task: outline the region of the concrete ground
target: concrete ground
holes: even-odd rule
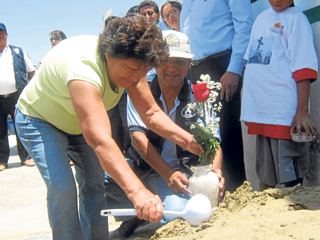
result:
[[[9,240],[13,239],[18,240],[52,240],[51,231],[48,219],[46,205],[46,187],[36,167],[31,167],[21,166],[19,158],[17,154],[15,136],[12,134],[9,138],[11,151],[7,169],[1,172],[0,173],[0,240]],[[154,231],[161,226],[158,224],[149,224],[139,229],[138,229],[130,239],[133,239],[137,237],[147,237],[153,235]],[[109,217],[109,231],[111,232],[118,228],[121,222],[115,222],[113,217]]]

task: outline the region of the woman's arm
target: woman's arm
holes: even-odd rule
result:
[[[146,78],[145,78],[136,83],[131,85],[126,89],[134,106],[138,113],[139,113],[140,117],[147,127],[161,136],[170,140],[171,140],[183,148],[197,155],[202,151],[201,146],[194,142],[194,136],[181,128],[172,121],[160,108],[155,101],[152,95],[148,84]]]
[[[142,218],[151,222],[157,222],[161,221],[163,208],[160,198],[149,192],[133,172],[127,163],[124,157],[111,135],[111,128],[108,116],[103,103],[100,89],[92,84],[78,80],[73,80],[68,83],[68,87],[75,111],[84,136],[88,144],[93,148],[99,159],[103,169],[115,180],[124,191],[133,203],[137,212],[139,218]]]

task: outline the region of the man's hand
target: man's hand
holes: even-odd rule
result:
[[[166,180],[168,187],[174,192],[183,192],[189,195],[192,193],[187,189],[186,185],[187,186],[189,186],[189,181],[185,175],[182,172],[178,171],[174,171],[173,173],[168,180]]]
[[[221,76],[220,82],[222,86],[221,89],[221,94],[220,99],[223,100],[224,96],[225,95],[227,103],[230,100],[232,100],[233,96],[236,92],[237,90],[240,77],[239,75],[231,72],[226,71],[222,77]]]
[[[219,180],[219,186],[218,184],[219,192],[219,198],[221,198],[222,197],[224,193],[225,181],[224,176],[223,178],[221,169],[211,169],[212,171],[216,173]]]
[[[316,128],[312,121],[311,120],[309,115],[308,112],[302,113],[297,112],[294,118],[290,129],[290,133],[294,132],[298,133],[300,138],[302,137],[302,134],[303,130],[306,132],[308,140],[310,137],[310,133],[312,134],[312,138],[315,139],[316,137]]]
[[[152,194],[149,190],[145,189],[140,189],[135,195],[132,200],[132,201],[137,212],[137,214],[138,218],[142,219],[147,220],[150,222],[159,222],[162,218],[163,211],[163,207],[162,202],[159,196]]]

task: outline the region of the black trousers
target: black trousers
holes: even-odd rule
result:
[[[15,93],[6,98],[5,97],[0,95],[0,163],[5,163],[6,165],[9,159],[10,151],[10,150],[8,138],[8,134],[7,117],[10,113],[14,124],[15,115],[14,117],[15,106],[21,92],[19,91]],[[16,135],[18,153],[21,161],[23,161],[27,160],[31,158],[23,146],[18,136]],[[13,123],[14,127],[15,129],[15,123],[14,125]]]
[[[238,187],[243,184],[243,181],[246,180],[243,154],[243,145],[240,119],[241,101],[242,78],[239,82],[237,91],[233,97],[233,99],[226,103],[225,97],[221,102],[222,104],[222,109],[220,113],[218,113],[218,117],[220,117],[220,131],[222,140],[221,145],[223,152],[223,161],[222,170],[225,181],[225,191],[234,191]],[[212,81],[219,82],[221,77],[226,71],[229,64],[231,54],[227,54],[203,62],[190,68],[186,77],[195,85],[197,80],[199,80],[201,74],[209,74]]]

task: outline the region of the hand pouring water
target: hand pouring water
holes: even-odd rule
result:
[[[207,196],[200,194],[196,194],[189,200],[183,211],[172,211],[164,210],[162,215],[170,216],[174,216],[182,218],[188,222],[192,226],[196,226],[200,225],[204,221],[208,221],[211,216],[211,204]],[[108,209],[101,211],[101,216],[133,216],[137,215],[136,209]]]

